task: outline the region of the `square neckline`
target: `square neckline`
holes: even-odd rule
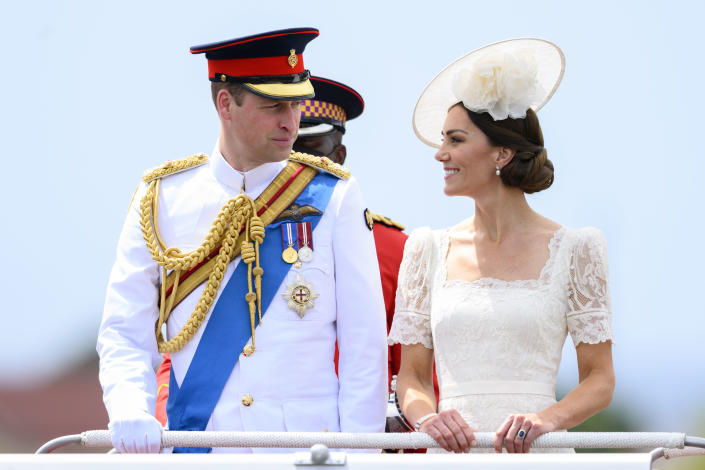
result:
[[[555,263],[557,253],[565,234],[566,228],[562,226],[553,233],[553,234],[547,245],[549,251],[549,255],[540,272],[538,278],[532,279],[521,279],[509,281],[491,277],[481,277],[475,280],[455,279],[448,279],[447,270],[447,261],[450,245],[450,228],[441,231],[440,236],[440,243],[441,265],[440,276],[443,287],[450,287],[458,285],[465,286],[495,288],[535,288],[542,284],[546,284],[550,278],[551,269]]]

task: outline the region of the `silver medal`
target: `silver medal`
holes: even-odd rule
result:
[[[313,250],[308,246],[302,246],[298,251],[298,257],[301,261],[306,262],[310,262],[313,258]]]

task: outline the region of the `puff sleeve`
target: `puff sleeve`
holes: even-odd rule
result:
[[[436,265],[433,234],[429,228],[423,227],[413,231],[406,243],[398,277],[398,283],[395,301],[396,308],[392,325],[388,339],[388,344],[422,344],[429,349],[433,348],[430,318],[431,310],[431,292],[433,272]]]

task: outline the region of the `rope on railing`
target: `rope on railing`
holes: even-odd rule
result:
[[[315,444],[322,444],[330,448],[353,449],[408,449],[441,447],[427,434],[418,432],[410,433],[389,433],[271,432],[184,431],[183,431],[164,431],[162,435],[162,447],[232,447],[283,448],[309,448]],[[552,432],[540,436],[532,443],[532,448],[653,448],[657,447],[672,448],[684,448],[686,435],[682,433],[659,433],[655,432],[641,433],[616,432],[610,433],[565,432]],[[81,443],[87,447],[111,447],[111,432],[106,430],[85,431],[81,436]],[[478,448],[490,448],[494,446],[494,432],[475,432]]]

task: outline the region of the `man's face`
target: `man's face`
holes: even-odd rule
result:
[[[296,139],[295,148],[298,150],[320,156],[326,156],[338,164],[343,164],[345,157],[345,147],[341,144],[342,136],[339,130],[329,134],[318,136],[300,136]]]
[[[276,100],[266,98],[248,92],[244,95],[243,104],[239,106],[232,100],[230,105],[231,119],[227,132],[239,157],[246,160],[254,166],[266,163],[285,160],[289,156],[298,131],[300,116],[300,101],[296,100],[292,101]]]

